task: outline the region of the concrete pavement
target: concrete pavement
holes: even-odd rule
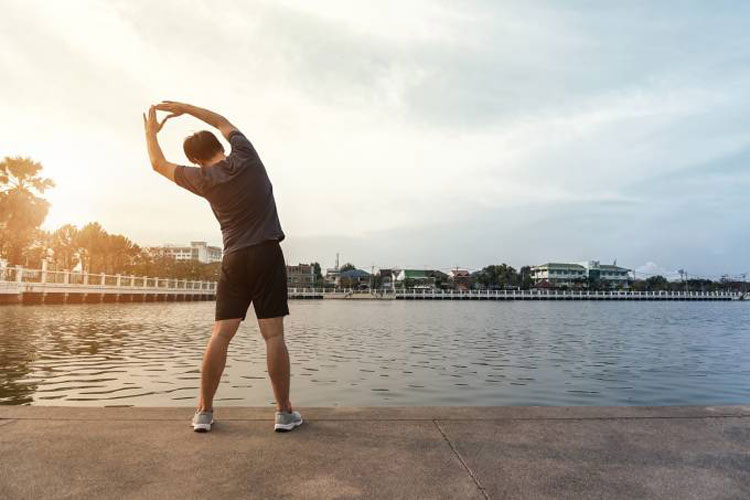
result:
[[[273,410],[266,408],[216,408],[214,431],[203,434],[192,432],[189,424],[193,408],[96,408],[0,406],[0,498],[329,498],[586,499],[652,498],[677,499],[750,499],[750,406],[680,407],[448,407],[304,408],[305,425],[290,433],[272,433]]]

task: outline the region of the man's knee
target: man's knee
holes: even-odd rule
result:
[[[284,333],[283,324],[283,317],[276,317],[274,318],[270,318],[258,319],[259,328],[263,337],[267,341],[273,339],[283,338]]]
[[[227,342],[231,341],[237,330],[242,319],[231,319],[229,320],[220,320],[215,322],[212,335],[216,337]]]

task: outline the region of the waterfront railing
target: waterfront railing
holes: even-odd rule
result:
[[[94,296],[100,295],[131,296],[136,295],[159,296],[159,300],[178,300],[195,298],[210,299],[215,296],[217,283],[212,281],[125,275],[120,274],[114,275],[67,270],[27,269],[21,266],[0,267],[0,298],[16,295],[20,298],[41,295],[44,302],[49,295],[52,299],[80,294]],[[289,297],[296,299],[385,299],[412,300],[691,300],[698,301],[721,300],[748,300],[747,294],[734,291],[648,291],[614,290],[600,291],[586,290],[474,290],[383,289],[361,290],[346,288],[332,289],[314,288],[289,288]]]
[[[117,274],[93,273],[82,271],[39,269],[27,269],[21,266],[0,267],[0,294],[43,294],[83,293],[96,294],[173,294],[211,296],[216,293],[216,281],[153,277]]]

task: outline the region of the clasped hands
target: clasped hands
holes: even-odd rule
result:
[[[155,136],[162,128],[168,119],[177,117],[185,113],[188,105],[183,103],[172,101],[163,101],[159,104],[150,106],[148,113],[149,114],[143,113],[144,128],[147,134]],[[161,122],[158,122],[156,115],[156,110],[165,111],[169,113]]]

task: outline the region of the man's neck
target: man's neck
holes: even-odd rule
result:
[[[206,168],[214,165],[224,160],[226,160],[226,156],[222,153],[219,153],[207,161],[201,163],[200,165],[202,168]]]

